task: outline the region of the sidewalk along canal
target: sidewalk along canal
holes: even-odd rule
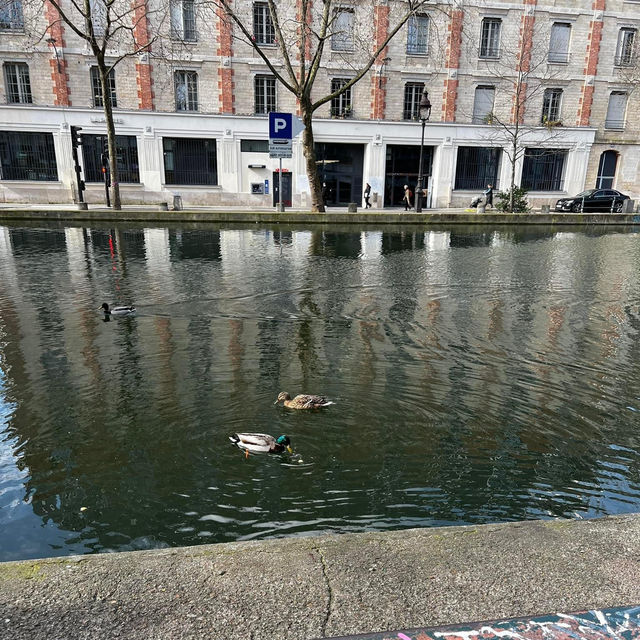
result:
[[[579,612],[568,614],[560,613],[532,618],[528,617],[494,621],[387,632],[338,637],[333,640],[510,640],[631,640],[640,639],[640,606],[631,606]]]

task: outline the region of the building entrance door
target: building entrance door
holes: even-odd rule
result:
[[[282,201],[285,206],[291,207],[292,201],[292,173],[283,171],[281,175],[283,197]],[[275,170],[272,175],[273,193],[273,205],[274,207],[280,202],[279,193],[279,178],[278,180],[279,172]]]

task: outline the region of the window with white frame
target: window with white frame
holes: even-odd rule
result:
[[[571,33],[571,23],[556,22],[552,24],[550,37],[548,57],[548,61],[552,63],[567,63],[569,60],[569,52]]]
[[[500,54],[500,37],[502,20],[498,18],[483,18],[481,26],[481,36],[479,54],[479,58],[498,58]]]
[[[266,114],[270,112],[276,111],[276,80],[274,76],[266,75],[256,75],[254,79],[254,114]]]
[[[403,118],[405,120],[415,120],[419,119],[419,107],[423,91],[424,91],[424,83],[411,82],[405,84]]]
[[[407,54],[428,54],[428,49],[429,17],[426,15],[414,15],[409,18],[407,36]]]
[[[343,118],[346,117],[350,117],[352,113],[352,99],[351,86],[342,93],[331,99],[331,116]],[[331,82],[331,93],[334,93],[346,85],[349,81],[349,79],[341,78],[333,78]]]
[[[473,124],[490,124],[491,116],[493,112],[495,93],[495,87],[491,86],[478,86],[475,91],[473,112],[472,121]]]
[[[354,28],[354,10],[351,8],[340,7],[335,10],[332,27],[331,48],[334,51],[352,51],[354,47],[353,26]]]
[[[558,123],[561,118],[561,105],[563,90],[558,88],[549,88],[544,91],[543,100],[543,105],[541,117],[541,124]]]
[[[253,28],[254,40],[257,44],[268,45],[275,43],[275,31],[270,12],[268,3],[264,2],[255,2],[253,5]]]
[[[6,62],[4,66],[5,88],[7,103],[33,103],[32,97],[28,65],[26,63]]]
[[[183,71],[175,71],[174,76],[175,93],[176,111],[198,111],[198,79],[197,72],[193,71]]]
[[[620,29],[618,39],[616,51],[615,62],[616,66],[629,66],[633,65],[635,58],[635,48],[637,33],[637,29],[625,27]]]
[[[24,27],[24,23],[22,5],[22,0],[6,0],[0,3],[0,30],[22,30]]]
[[[614,91],[610,94],[607,112],[605,120],[605,129],[624,129],[627,103],[628,96],[626,92]]]
[[[171,19],[171,35],[172,39],[181,40],[188,42],[193,42],[197,41],[195,6],[194,0],[173,0],[170,5]]]
[[[103,107],[104,105],[102,87],[100,80],[100,74],[97,66],[92,66],[90,70],[90,75],[92,94],[93,107]],[[115,69],[111,69],[108,77],[109,89],[111,96],[111,103],[112,107],[117,107]]]
[[[105,35],[107,23],[107,9],[106,0],[89,0],[90,13],[91,17],[91,21],[94,33],[96,36],[101,37]]]

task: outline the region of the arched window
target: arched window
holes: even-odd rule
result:
[[[598,170],[596,185],[596,189],[611,189],[614,183],[618,159],[618,152],[611,150],[607,150],[601,154]]]

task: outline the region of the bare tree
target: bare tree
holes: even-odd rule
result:
[[[272,31],[272,37],[267,42],[255,35],[251,3],[232,4],[232,0],[201,0],[215,6],[221,19],[232,26],[234,37],[252,47],[281,85],[296,97],[304,126],[302,143],[314,211],[324,211],[321,183],[316,164],[313,128],[313,114],[317,109],[348,91],[367,74],[374,64],[382,64],[383,53],[389,43],[411,17],[430,0],[410,0],[406,3],[391,3],[383,5],[374,1],[357,3],[348,7],[332,0],[315,3],[310,0],[276,4],[275,0],[267,0],[269,12],[267,29]],[[314,88],[329,54],[335,59],[340,58],[344,67],[350,71],[350,79],[320,96],[314,95]],[[383,37],[376,39],[376,23],[379,19],[389,24]],[[274,56],[274,44],[278,53]]]
[[[476,124],[489,124],[491,128],[485,138],[500,145],[510,164],[509,211],[514,210],[514,190],[516,186],[516,170],[519,162],[526,155],[527,143],[543,144],[552,154],[551,143],[562,136],[560,110],[562,91],[554,87],[554,83],[561,75],[557,67],[549,64],[549,32],[543,28],[535,28],[533,19],[523,26],[519,39],[515,34],[502,38],[503,43],[497,49],[497,43],[486,37],[482,38],[478,54],[482,64],[482,72],[489,78],[496,97],[486,111],[475,101],[473,119]],[[515,41],[513,47],[503,42]],[[539,107],[534,113],[533,106]]]
[[[150,51],[159,34],[150,35],[146,22],[150,15],[162,10],[158,8],[150,10],[146,0],[49,0],[24,0],[30,15],[34,17],[34,26],[29,31],[32,38],[37,42],[44,40],[58,23],[62,23],[87,44],[95,59],[100,81],[102,102],[107,133],[110,176],[111,203],[114,209],[121,209],[115,128],[113,116],[113,107],[110,83],[110,75],[116,66],[125,59]],[[47,24],[43,23],[40,18],[45,15],[47,3],[55,10],[56,18]]]

